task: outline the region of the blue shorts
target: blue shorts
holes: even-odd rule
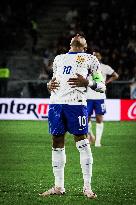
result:
[[[88,116],[90,116],[94,113],[92,112],[95,111],[95,114],[98,115],[104,115],[106,112],[106,108],[105,104],[104,99],[98,100],[100,99],[96,100],[89,100],[91,99],[87,100],[87,104]]]
[[[49,107],[48,119],[49,125],[49,132],[53,135],[62,135],[66,133],[67,131],[72,134],[75,135],[80,135],[87,134],[88,130],[88,117],[87,106],[81,105],[76,105],[58,104],[50,104]]]

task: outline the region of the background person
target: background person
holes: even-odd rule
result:
[[[10,71],[8,67],[7,67],[5,62],[4,61],[0,67],[0,97],[7,97],[8,86],[8,82],[10,77]]]
[[[104,127],[103,120],[103,115],[104,115],[106,111],[105,102],[106,96],[105,92],[103,93],[97,92],[89,87],[87,89],[87,104],[89,119],[88,117],[89,123],[89,129],[88,138],[90,142],[91,143],[95,141],[95,145],[96,147],[100,147],[101,145],[101,140],[103,132]],[[118,79],[118,74],[108,65],[104,64],[101,62],[102,56],[100,52],[94,52],[95,57],[96,56],[100,63],[100,68],[102,76],[103,79],[106,85],[111,82],[117,79]],[[96,138],[94,135],[92,129],[91,117],[93,113],[93,111],[95,111],[96,119]],[[108,77],[109,76],[111,77]]]

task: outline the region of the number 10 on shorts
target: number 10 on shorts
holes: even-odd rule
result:
[[[80,116],[78,117],[80,126],[86,126],[87,120],[86,121],[86,116]]]

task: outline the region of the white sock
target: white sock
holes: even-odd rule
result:
[[[89,141],[88,139],[86,139],[76,142],[76,146],[80,153],[80,164],[82,169],[84,184],[84,188],[86,188],[91,189],[91,185],[92,169],[93,159],[91,150],[90,146]]]
[[[100,145],[101,144],[101,140],[103,132],[104,125],[103,122],[101,123],[96,123],[96,138],[95,145]]]
[[[55,186],[60,187],[63,189],[64,189],[64,169],[66,161],[65,148],[52,148],[52,163],[53,171],[55,179]]]
[[[94,136],[92,129],[92,125],[91,121],[89,121],[88,126],[88,133],[89,133],[92,135],[90,136]]]

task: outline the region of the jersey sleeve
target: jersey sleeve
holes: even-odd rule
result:
[[[113,69],[108,65],[106,65],[106,74],[108,75],[112,75],[114,71],[114,69]]]

